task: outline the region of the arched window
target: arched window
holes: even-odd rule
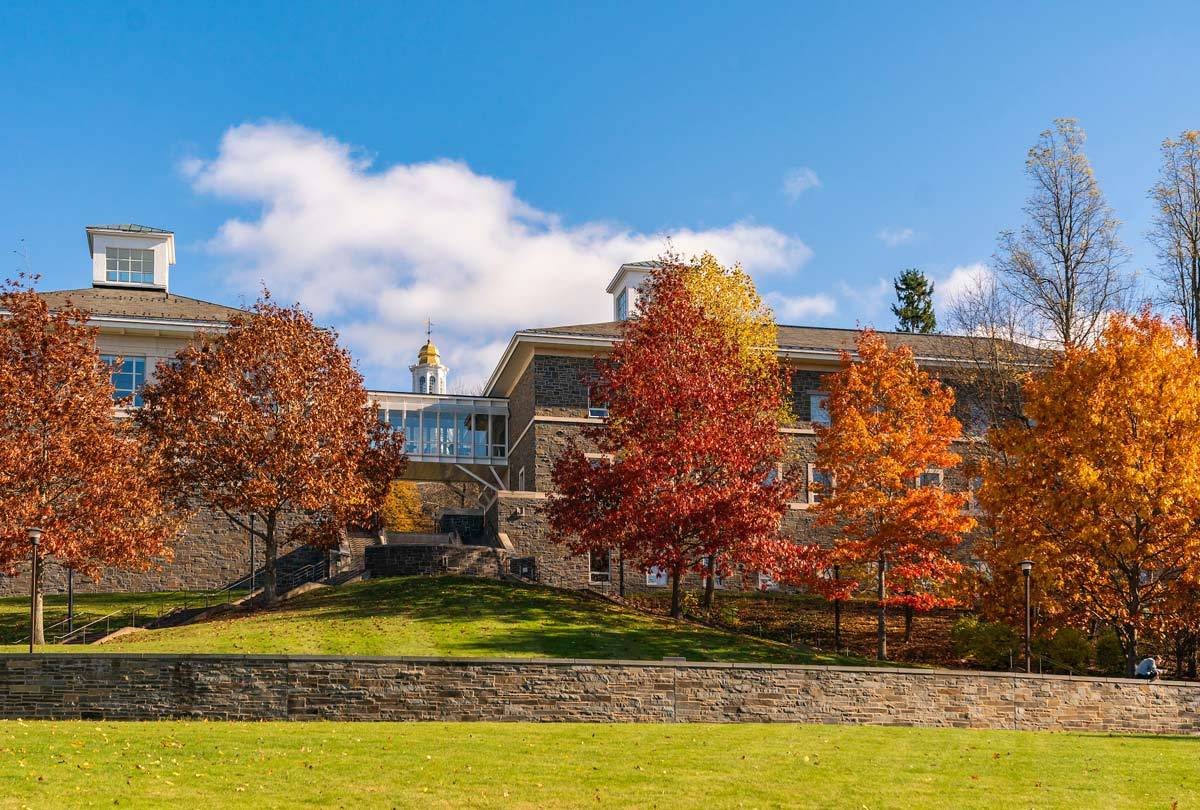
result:
[[[427,379],[426,377],[422,376],[419,383],[420,393],[426,393]]]

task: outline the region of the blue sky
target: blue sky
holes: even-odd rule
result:
[[[283,298],[299,299],[341,332],[373,386],[405,388],[426,313],[463,388],[486,376],[514,328],[604,318],[610,309],[602,288],[620,260],[651,256],[670,232],[686,250],[710,247],[725,259],[743,259],[786,322],[890,327],[888,278],[912,265],[947,285],[992,254],[997,231],[1021,224],[1024,152],[1056,116],[1078,117],[1089,134],[1088,152],[1140,271],[1154,262],[1145,240],[1160,140],[1200,124],[1196,8],[1164,3],[1136,11],[1128,4],[843,4],[841,9],[793,4],[501,4],[415,5],[196,4],[190,9],[111,3],[53,8],[9,5],[0,81],[0,245],[26,243],[46,289],[86,285],[85,223],[130,221],[174,229],[179,243],[171,290],[229,303],[252,299],[263,280]]]

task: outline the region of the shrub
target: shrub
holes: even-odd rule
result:
[[[951,631],[951,640],[957,654],[990,669],[1007,668],[1012,657],[1016,656],[1020,650],[1020,644],[1017,633],[1009,627],[999,622],[989,623],[972,616],[965,616],[956,622]]]
[[[1126,664],[1125,656],[1115,631],[1107,627],[1096,639],[1096,652],[1097,666],[1103,674],[1111,676],[1124,676]]]
[[[1095,647],[1085,633],[1075,628],[1061,627],[1049,638],[1041,638],[1036,641],[1035,648],[1038,653],[1050,659],[1050,670],[1055,671],[1064,671],[1082,672],[1087,670],[1095,657]]]

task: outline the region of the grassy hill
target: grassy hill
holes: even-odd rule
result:
[[[376,580],[310,592],[273,609],[172,628],[134,633],[110,644],[45,648],[49,650],[80,652],[266,653],[486,657],[540,657],[659,660],[665,656],[681,656],[690,660],[795,663],[858,663],[862,662],[686,623],[679,623],[620,608],[580,593],[542,587],[454,577],[414,577]],[[0,607],[11,612],[24,610],[20,603],[9,599]]]

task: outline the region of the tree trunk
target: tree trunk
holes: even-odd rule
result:
[[[703,599],[703,607],[706,609],[711,609],[714,603],[715,587],[715,574],[716,566],[715,555],[710,555],[707,561],[707,566],[705,587]]]
[[[44,615],[43,594],[43,565],[39,555],[34,555],[31,563],[33,567],[31,573],[31,637],[33,645],[45,645],[45,640],[43,613]]]
[[[886,661],[887,655],[886,630],[886,556],[881,554],[877,566],[877,589],[878,603],[877,626],[877,659]]]
[[[1187,671],[1187,677],[1194,680],[1197,676],[1197,647],[1198,638],[1197,633],[1193,631],[1188,634],[1188,643],[1186,659]]]
[[[671,599],[671,609],[670,614],[672,618],[679,619],[682,613],[681,606],[681,578],[682,572],[681,568],[677,566],[672,568],[671,573],[672,586]]]
[[[841,635],[841,600],[837,598],[834,602],[834,644],[836,653],[840,653],[842,648]]]
[[[880,598],[880,608],[878,608],[878,624],[876,631],[878,647],[875,655],[878,660],[886,661],[888,657],[888,608],[886,600],[888,596],[888,557],[880,553],[880,561],[877,566],[878,570],[878,598]]]
[[[906,604],[904,613],[905,623],[905,627],[903,639],[906,643],[910,641],[913,627],[914,611],[912,606]]]
[[[277,543],[275,534],[276,524],[276,519],[274,515],[269,515],[265,521],[264,539],[265,553],[263,576],[263,601],[268,604],[274,602],[277,597]]]
[[[1138,661],[1137,652],[1137,633],[1136,628],[1127,628],[1121,640],[1126,656],[1126,676],[1130,678],[1134,677]]]

